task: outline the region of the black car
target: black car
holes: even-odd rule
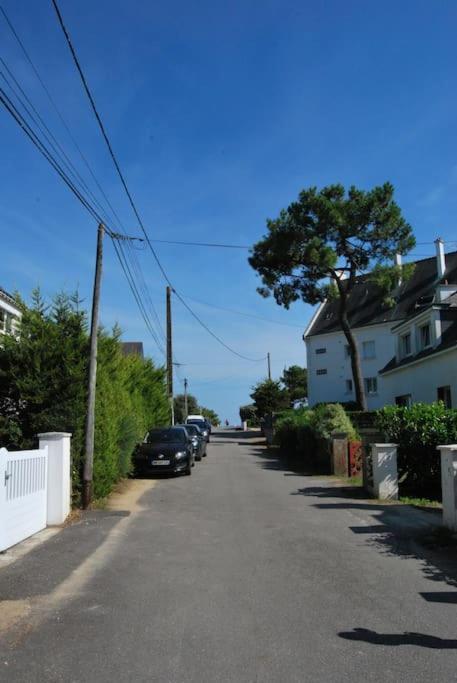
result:
[[[207,455],[206,440],[200,427],[195,424],[183,424],[181,425],[176,425],[184,428],[188,433],[194,446],[195,458],[198,462]]]
[[[143,443],[138,445],[134,453],[135,472],[144,474],[153,472],[172,473],[183,473],[190,475],[195,462],[195,457],[193,445],[187,431],[182,427],[152,428],[146,436]]]
[[[210,441],[210,433],[211,431],[206,420],[198,419],[188,418],[185,425],[195,425],[199,427],[207,443]]]

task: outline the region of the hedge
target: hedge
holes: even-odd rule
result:
[[[30,308],[18,301],[23,313],[19,338],[4,336],[0,350],[0,445],[12,449],[25,449],[35,447],[37,432],[63,431],[72,433],[72,473],[74,500],[78,503],[84,450],[84,430],[86,409],[87,363],[89,346],[87,316],[76,296],[58,295],[49,307],[38,293],[33,294],[33,304]],[[99,334],[94,461],[94,497],[106,497],[115,482],[130,471],[133,447],[151,426],[168,423],[169,407],[166,394],[164,369],[155,367],[151,360],[122,354],[120,329],[116,328],[111,332],[102,329]]]
[[[398,444],[398,466],[400,493],[404,495],[441,500],[441,484],[440,455],[437,449],[438,444],[457,443],[457,410],[446,408],[442,402],[430,404],[415,403],[411,407],[387,406],[378,412],[377,426],[385,435],[387,440]]]
[[[285,411],[278,416],[275,423],[275,442],[286,454],[299,455],[308,459],[310,465],[317,465],[329,469],[328,453],[326,445],[329,441],[333,432],[347,432],[349,439],[357,439],[357,433],[343,407],[339,404],[321,404],[312,409],[302,408],[304,409]]]

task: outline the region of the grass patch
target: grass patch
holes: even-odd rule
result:
[[[404,496],[400,496],[399,500],[403,503],[423,509],[442,509],[442,505],[439,501],[432,500],[425,498],[420,498]]]

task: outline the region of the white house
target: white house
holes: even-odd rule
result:
[[[0,289],[0,341],[1,339],[1,335],[6,334],[16,334],[18,330],[18,325],[22,314],[18,308],[13,297],[1,288]]]
[[[437,399],[439,387],[441,398],[449,383],[435,385],[433,363],[446,365],[447,361],[439,361],[441,351],[451,361],[450,342],[457,320],[454,316],[457,312],[452,294],[457,291],[457,252],[444,254],[444,243],[440,239],[436,241],[436,257],[417,261],[412,276],[405,282],[400,282],[391,295],[395,305],[389,305],[379,287],[370,278],[370,274],[361,275],[349,296],[349,319],[360,351],[362,371],[369,409],[376,409],[411,395],[411,401],[431,401]],[[346,340],[338,320],[338,301],[327,301],[320,305],[304,333],[307,357],[309,402],[311,406],[320,402],[347,402],[355,399],[350,359]],[[421,349],[422,323],[421,315],[430,322],[430,345]],[[408,344],[408,331],[411,327],[410,339],[411,351],[407,360],[401,356],[400,344]],[[400,391],[403,384],[412,382],[413,374],[418,387],[413,391],[406,387]],[[454,392],[457,400],[457,386]],[[419,361],[424,363],[419,369]],[[413,354],[417,355],[413,363]]]
[[[395,339],[396,352],[394,357],[380,372],[386,403],[395,403],[399,405],[409,405],[414,402],[432,402],[440,399],[449,407],[457,406],[457,294],[453,294],[431,304],[394,327],[392,331]]]

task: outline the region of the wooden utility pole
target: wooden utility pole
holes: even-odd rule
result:
[[[188,415],[188,395],[187,393],[188,381],[186,377],[184,380],[184,395],[185,415],[185,419],[187,419]]]
[[[166,349],[167,353],[167,379],[168,397],[170,402],[171,414],[171,421],[174,425],[174,414],[173,391],[173,366],[172,343],[172,328],[171,305],[171,287],[167,285],[166,292],[166,311],[167,319],[166,323],[167,343]]]
[[[98,228],[97,239],[96,265],[93,292],[90,338],[90,352],[89,365],[87,409],[85,433],[85,455],[83,475],[82,503],[84,510],[90,505],[92,498],[94,447],[95,407],[97,364],[98,330],[99,308],[102,270],[102,255],[103,249],[104,225],[101,223]]]
[[[267,353],[268,372],[268,379],[271,380],[271,367],[270,352]]]

